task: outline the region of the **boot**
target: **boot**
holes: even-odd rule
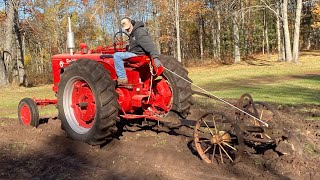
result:
[[[118,85],[123,85],[128,84],[128,79],[126,78],[119,78],[117,79]]]

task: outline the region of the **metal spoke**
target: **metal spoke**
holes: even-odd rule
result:
[[[221,137],[222,137],[227,134],[227,131],[224,131],[224,134],[220,135],[222,136],[218,135]]]
[[[214,136],[214,135],[207,123],[206,123],[204,119],[203,121],[209,130],[212,136]]]
[[[205,154],[211,147],[212,149],[212,146],[209,146],[203,153]]]
[[[225,149],[219,144],[220,147],[228,157],[232,162],[233,162],[232,158],[231,158]],[[220,151],[221,151],[221,150],[220,149]]]
[[[223,163],[224,163],[221,150],[221,145],[219,144],[218,143],[219,147],[219,151],[222,164]]]
[[[213,115],[213,119],[212,117],[214,124],[216,134],[218,134],[218,132],[215,119]]]
[[[223,144],[227,146],[236,151],[237,151],[237,149],[233,147],[229,144],[226,142],[222,142]]]
[[[265,134],[264,134],[267,138],[271,139],[271,137],[269,135]]]
[[[270,119],[264,119],[265,122],[267,122],[271,120],[272,120],[272,116]]]
[[[210,142],[210,140],[199,140],[199,142]]]
[[[214,160],[214,157],[216,149],[216,144],[214,144],[214,147],[212,157],[212,164]]]
[[[263,108],[261,111],[260,119],[262,119],[263,113]]]

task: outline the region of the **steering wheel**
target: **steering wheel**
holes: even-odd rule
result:
[[[120,49],[120,51],[124,51],[122,50],[126,49],[127,45],[129,45],[129,36],[130,38],[129,34],[123,31],[121,31],[117,32],[114,36],[114,51],[117,52],[118,52],[118,49]]]

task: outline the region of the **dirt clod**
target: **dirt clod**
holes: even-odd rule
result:
[[[264,159],[269,160],[278,158],[280,156],[272,149],[268,149],[270,150],[265,151],[263,157]]]

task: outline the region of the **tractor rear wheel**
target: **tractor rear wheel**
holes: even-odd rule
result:
[[[30,125],[36,127],[39,125],[39,113],[38,108],[35,101],[33,99],[29,98],[25,98],[21,100],[18,106],[18,118],[20,123],[24,125]]]
[[[190,113],[190,109],[192,104],[192,95],[191,84],[187,82],[181,78],[177,76],[178,75],[192,82],[192,81],[188,76],[188,72],[183,66],[180,62],[178,62],[174,57],[162,55],[161,54],[160,59],[161,63],[168,69],[173,72],[170,72],[166,70],[164,70],[163,75],[168,80],[172,90],[173,96],[172,103],[172,107],[167,117],[177,117],[177,115],[182,118],[186,118]],[[172,74],[174,73],[177,74],[177,75]]]
[[[115,90],[116,83],[110,77],[110,73],[106,71],[103,65],[93,60],[86,59],[82,59],[75,62],[65,69],[64,73],[62,74],[58,89],[58,103],[59,117],[61,120],[63,129],[65,130],[68,136],[75,140],[83,141],[93,145],[97,145],[102,144],[111,139],[113,134],[116,130],[116,123],[119,118],[118,116],[119,110],[119,105],[117,101],[118,96]]]

